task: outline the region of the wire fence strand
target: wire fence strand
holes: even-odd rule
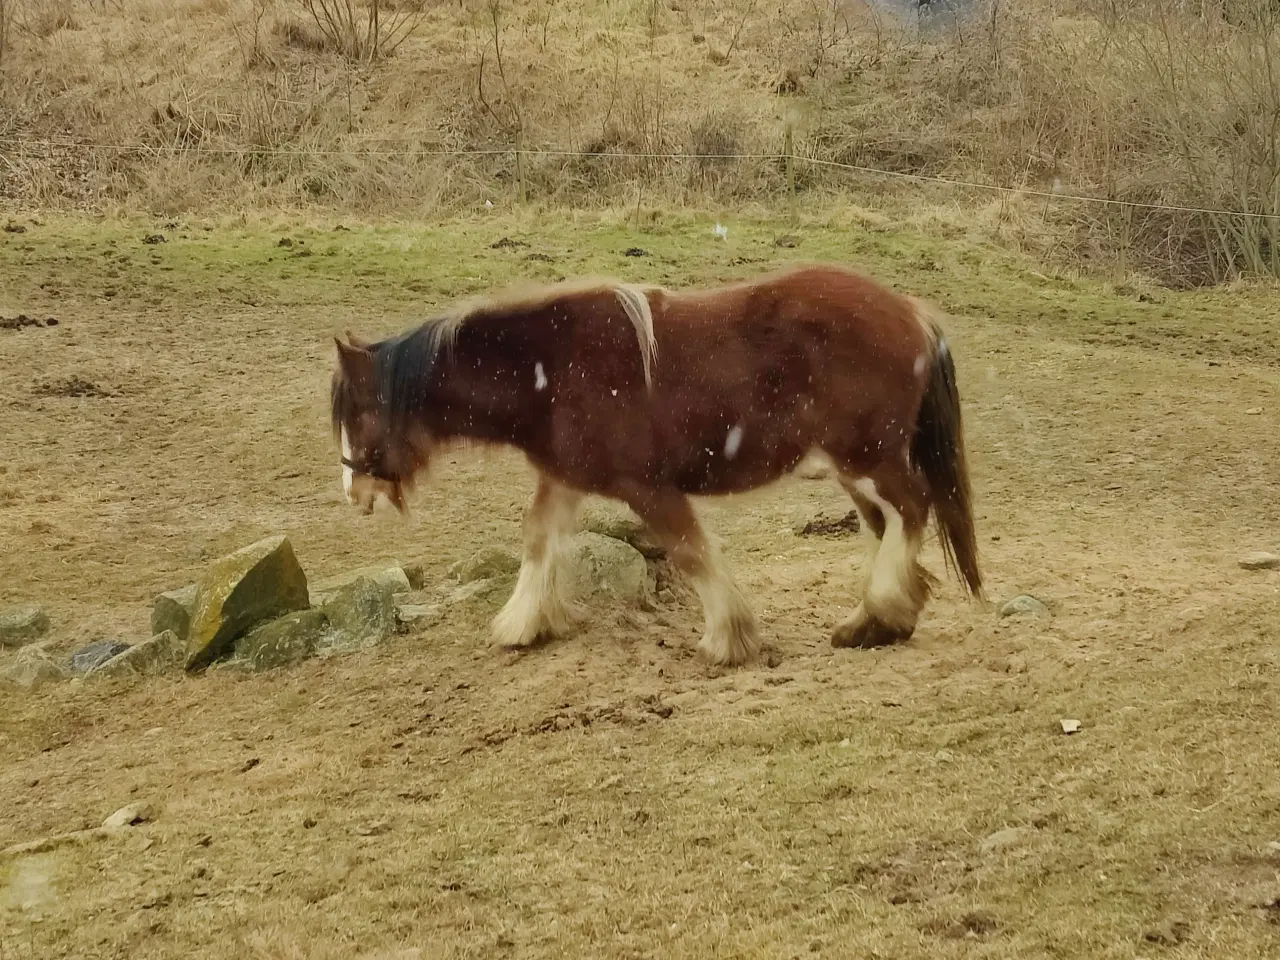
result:
[[[20,156],[34,148],[49,150],[83,150],[149,156],[176,154],[273,157],[303,159],[311,157],[378,158],[457,158],[508,157],[566,159],[677,161],[722,161],[789,162],[869,176],[1012,196],[1143,210],[1182,213],[1266,221],[1280,220],[1280,213],[1121,199],[901,171],[814,157],[801,153],[688,153],[633,151],[589,151],[558,148],[453,148],[421,147],[390,149],[328,149],[206,145],[162,146],[0,136],[0,160],[8,147]]]

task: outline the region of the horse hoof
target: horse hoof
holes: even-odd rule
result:
[[[872,619],[856,624],[843,624],[834,631],[831,638],[832,648],[859,649],[870,649],[889,646],[904,642],[912,636],[913,630],[891,627],[877,620]]]

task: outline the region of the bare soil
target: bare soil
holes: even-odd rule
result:
[[[849,510],[836,483],[792,478],[761,493],[699,505],[761,616],[770,647],[759,665],[712,671],[694,657],[701,616],[683,597],[648,613],[597,608],[581,633],[518,656],[488,649],[485,623],[504,597],[376,649],[250,677],[226,672],[116,684],[65,684],[0,698],[0,847],[97,824],[127,802],[153,803],[154,819],[118,834],[0,863],[0,957],[960,957],[1274,957],[1280,949],[1280,763],[1274,743],[1280,661],[1280,572],[1239,570],[1237,556],[1280,544],[1275,290],[1150,295],[1043,274],[998,253],[919,237],[808,225],[801,254],[856,262],[940,301],[952,311],[987,576],[996,602],[1027,591],[1049,605],[1050,619],[1002,618],[945,585],[909,645],[881,651],[832,651],[828,632],[853,609],[862,551],[857,537],[796,535],[805,522]],[[0,238],[0,313],[60,317],[57,327],[0,332],[0,604],[37,601],[50,611],[60,652],[99,638],[144,639],[152,595],[191,582],[207,560],[270,533],[287,533],[312,579],[383,560],[420,561],[435,584],[450,564],[487,545],[515,547],[531,477],[510,453],[458,452],[441,465],[406,519],[358,516],[343,502],[325,408],[334,333],[391,333],[454,295],[512,276],[604,271],[677,283],[741,276],[783,261],[768,224],[733,225],[733,244],[712,242],[709,225],[689,219],[638,233],[606,221],[289,231],[182,228],[165,245],[143,245],[148,228],[59,223]],[[45,384],[94,384],[95,390],[43,391]],[[624,257],[639,242],[652,257]]]

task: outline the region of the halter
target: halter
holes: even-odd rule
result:
[[[341,460],[342,465],[348,467],[355,473],[369,476],[384,482],[396,484],[400,482],[400,478],[385,471],[365,463],[357,463],[347,457],[343,456]]]

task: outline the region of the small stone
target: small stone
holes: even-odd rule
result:
[[[231,651],[237,639],[260,623],[309,606],[309,595],[306,577],[286,536],[275,536],[261,540],[217,561],[200,581],[187,644],[187,671],[204,669]]]
[[[594,596],[607,596],[614,602],[644,606],[651,604],[654,587],[648,565],[640,552],[625,542],[586,531],[573,537],[566,562],[572,573],[574,597],[584,600]]]
[[[451,566],[448,573],[451,578],[464,585],[483,579],[494,579],[516,574],[521,566],[520,557],[508,550],[498,547],[490,547],[475,553],[470,557]]]
[[[393,635],[396,624],[396,613],[391,594],[372,579],[362,577],[336,591],[324,604],[323,610],[328,619],[331,629],[323,640],[322,646],[327,649],[350,650],[381,643]]]
[[[1248,409],[1245,411],[1246,415],[1259,415],[1263,413],[1263,407],[1254,407]]]
[[[387,833],[391,828],[390,823],[384,820],[365,824],[358,825],[354,830],[358,835],[368,837],[381,835]]]
[[[1020,827],[1007,827],[988,836],[980,843],[980,851],[984,854],[989,854],[1012,848],[1021,844],[1028,835],[1028,829]]]
[[[1280,854],[1280,841],[1270,841],[1266,846],[1267,852],[1274,854]]]
[[[26,647],[18,652],[0,671],[0,677],[9,684],[27,691],[32,691],[48,683],[64,680],[66,676],[65,671],[42,650],[36,647]]]
[[[1063,719],[1059,722],[1063,733],[1069,735],[1077,733],[1081,730],[1081,722],[1074,719]]]
[[[843,749],[847,749],[851,747],[851,738],[844,738],[839,742],[838,746]]]
[[[1020,616],[1030,616],[1044,618],[1051,616],[1049,609],[1044,603],[1032,596],[1024,594],[1015,597],[1004,604],[1000,609],[999,614],[1001,618]]]
[[[1144,938],[1147,942],[1163,946],[1177,946],[1185,940],[1190,928],[1186,922],[1174,920],[1165,922],[1159,926],[1148,931],[1144,934]]]
[[[422,628],[430,626],[439,620],[443,614],[439,604],[422,605],[412,604],[397,606],[397,617],[399,622],[413,628]]]
[[[172,630],[166,630],[148,640],[134,645],[90,670],[87,676],[95,678],[153,674],[181,662],[183,650],[182,642]]]
[[[153,816],[153,810],[150,804],[142,802],[125,806],[114,812],[103,822],[102,827],[106,829],[116,829],[149,821]]]
[[[312,656],[330,623],[324,610],[309,609],[295,612],[256,627],[235,643],[236,656],[252,670],[267,670],[299,662]]]
[[[412,590],[422,590],[425,586],[426,574],[424,565],[420,563],[412,563],[406,565],[402,568]]]
[[[810,454],[795,468],[794,472],[796,476],[806,480],[820,480],[829,478],[832,474],[832,465],[826,458],[817,454]]]
[[[194,583],[178,590],[171,591],[158,595],[153,602],[151,618],[151,629],[153,637],[169,631],[185,642],[188,637],[192,616],[196,605],[197,587]]]
[[[100,667],[130,649],[130,645],[119,641],[103,640],[88,645],[73,653],[69,662],[70,673],[79,676],[85,675]]]
[[[464,584],[451,591],[444,601],[447,605],[453,605],[488,596],[500,585],[497,580],[485,578]]]
[[[375,566],[361,568],[323,580],[312,586],[311,593],[318,602],[324,602],[338,590],[349,585],[358,579],[364,578],[372,580],[391,594],[407,593],[414,589],[412,582],[405,570],[401,566],[380,567]]]
[[[1241,568],[1247,570],[1268,570],[1280,568],[1280,556],[1273,553],[1258,551],[1246,555],[1240,558],[1238,563]]]
[[[0,613],[0,648],[17,648],[38,640],[48,633],[50,626],[49,618],[42,608],[34,605],[27,605]]]

